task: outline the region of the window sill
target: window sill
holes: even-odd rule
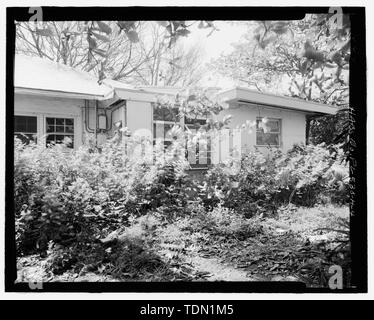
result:
[[[262,147],[263,148],[264,147],[269,148],[270,147],[277,148],[281,148],[281,146],[279,145],[253,145],[256,147]]]
[[[202,171],[210,169],[211,165],[208,166],[208,165],[204,167],[203,166],[199,167],[191,167],[188,169],[186,170],[189,171]]]

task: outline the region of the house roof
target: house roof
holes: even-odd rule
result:
[[[52,96],[57,96],[84,99],[106,100],[114,97],[127,100],[133,100],[153,102],[157,100],[157,96],[162,95],[175,95],[184,88],[174,87],[164,87],[152,86],[136,87],[114,80],[106,79],[100,85],[97,78],[87,72],[81,71],[68,66],[45,59],[16,54],[15,59],[14,85],[16,93],[25,93]],[[338,109],[334,106],[302,100],[300,99],[258,92],[247,88],[239,87],[230,89],[219,92],[218,95],[222,100],[228,103],[252,103],[267,106],[300,111],[308,113],[321,114],[335,114]],[[218,91],[216,87],[213,91]]]
[[[14,81],[15,92],[45,95],[51,95],[76,98],[103,100],[113,97],[114,91],[112,88],[104,84],[98,84],[97,78],[86,72],[78,70],[68,66],[45,59],[16,54],[15,56]]]
[[[116,98],[133,101],[138,101],[155,102],[157,99],[157,95],[152,91],[145,90],[140,87],[134,87],[128,84],[118,81],[110,79],[105,79],[103,82],[114,90]]]
[[[273,94],[261,93],[257,91],[246,88],[240,87],[236,87],[228,90],[222,91],[218,94],[220,98],[224,101],[228,103],[236,102],[237,103],[252,103],[267,106],[300,111],[308,113],[321,114],[335,114],[339,108],[331,105],[307,101],[295,98],[276,95]]]

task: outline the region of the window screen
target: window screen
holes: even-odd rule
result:
[[[24,143],[28,144],[32,140],[36,142],[37,128],[37,117],[33,116],[14,116],[14,132],[15,136],[21,140]]]

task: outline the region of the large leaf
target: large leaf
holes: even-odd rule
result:
[[[52,30],[48,28],[42,29],[38,29],[38,27],[35,31],[36,34],[41,36],[45,36],[52,37],[54,35]]]
[[[185,37],[191,32],[187,29],[179,29],[181,30],[177,30],[176,34],[179,36],[183,36]]]
[[[135,21],[118,21],[117,24],[119,26],[120,30],[124,30],[125,32],[135,28]]]
[[[277,22],[275,22],[272,27],[272,31],[278,34],[283,34],[287,32],[288,31],[288,27],[287,22],[281,21]]]
[[[103,35],[100,34],[95,32],[91,32],[93,36],[94,35],[98,40],[100,40],[104,42],[109,42],[110,40],[107,36]]]
[[[106,23],[99,21],[97,21],[98,27],[99,25],[100,30],[108,35],[110,35],[112,31],[112,30]]]
[[[163,27],[167,28],[166,27],[170,24],[169,23],[168,21],[157,21],[157,23]]]
[[[87,38],[89,45],[89,49],[95,49],[97,47],[97,43],[96,43],[95,39],[90,36],[87,36]]]
[[[132,30],[131,30],[127,32],[126,33],[126,34],[128,38],[131,42],[135,43],[139,41],[138,33],[136,31]]]
[[[105,58],[107,57],[107,52],[101,49],[97,49],[99,48],[91,50],[95,53],[96,53]]]
[[[303,56],[307,58],[308,59],[322,62],[325,61],[325,57],[323,53],[323,52],[315,50],[308,40],[306,41],[304,45],[304,51]]]

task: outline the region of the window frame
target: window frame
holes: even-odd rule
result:
[[[262,117],[257,117],[256,120],[256,126],[255,145],[257,147],[281,147],[282,145],[282,119],[280,118],[272,118],[264,116]],[[258,121],[262,121],[263,118],[267,117],[269,121],[277,121],[279,124],[279,131],[277,132],[266,132],[272,134],[277,134],[278,136],[278,144],[258,144],[257,141],[257,136],[259,132],[264,132],[260,130],[262,129],[259,130],[257,123]]]
[[[15,119],[17,117],[24,117],[35,118],[36,120],[36,132],[27,132],[15,131],[15,128],[14,129],[13,134],[14,136],[19,135],[23,135],[21,134],[27,135],[31,135],[35,136],[34,142],[37,143],[39,139],[38,138],[38,119],[37,115],[33,115],[29,114],[28,115],[22,114],[14,114],[14,118],[13,121],[15,122]],[[15,123],[14,122],[14,127],[15,125]]]
[[[70,112],[63,114],[59,113],[47,112],[38,112],[16,111],[15,109],[13,116],[28,116],[37,117],[37,145],[42,145],[40,146],[46,147],[46,134],[47,136],[46,127],[46,117],[53,118],[70,118],[74,119],[74,147],[72,150],[78,149],[82,143],[82,123],[81,118],[82,120],[82,114],[70,113]]]
[[[67,148],[74,149],[75,149],[76,137],[75,132],[76,124],[76,120],[75,118],[68,115],[67,116],[63,115],[64,116],[48,115],[44,115],[44,124],[45,144],[46,148],[47,146],[47,137],[50,135],[61,135],[65,137],[67,136],[71,136],[73,137],[72,141],[73,145],[73,147],[69,147]],[[54,126],[56,129],[56,119],[62,119],[67,120],[65,119],[73,120],[73,133],[59,132],[56,131],[52,132],[47,132],[47,126],[48,128],[47,120],[48,118],[55,119],[55,123]],[[65,123],[63,126],[66,127]]]

